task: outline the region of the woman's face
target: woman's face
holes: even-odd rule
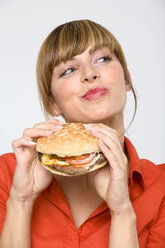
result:
[[[55,67],[52,75],[51,90],[55,100],[53,108],[58,108],[67,122],[83,122],[87,123],[98,122],[104,122],[108,120],[112,121],[114,117],[118,117],[122,115],[126,100],[126,83],[124,77],[124,72],[122,67],[116,56],[110,52],[109,48],[105,47],[96,51],[91,54],[89,53],[90,47],[81,54],[77,55],[65,63],[62,63]]]

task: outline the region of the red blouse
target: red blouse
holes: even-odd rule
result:
[[[105,202],[103,201],[80,227],[77,231],[70,209],[64,194],[57,181],[54,178],[48,188],[43,191],[36,200],[34,205],[31,226],[31,238],[32,248],[72,248],[108,248],[111,219],[109,210]],[[145,159],[139,159],[139,158],[134,147],[129,140],[125,137],[125,147],[130,159],[130,175],[129,186],[130,198],[134,208],[137,218],[137,228],[140,248],[165,248],[165,164],[160,165],[156,165]],[[8,198],[11,186],[16,163],[15,157],[13,153],[9,153],[1,156],[0,159],[0,233],[1,233],[5,219],[6,209],[6,202]]]

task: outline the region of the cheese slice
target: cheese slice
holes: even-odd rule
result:
[[[61,165],[68,165],[70,164],[64,161],[60,161],[56,159],[50,157],[52,156],[45,154],[43,154],[42,159],[42,164],[47,165],[52,165],[56,164]]]
[[[69,166],[70,164],[64,161],[61,161],[57,159],[51,158],[51,155],[45,154],[43,154],[42,157],[42,164],[47,165],[55,165],[55,164],[63,166],[67,166],[67,165]],[[84,167],[86,168],[94,164],[95,164],[96,161],[100,158],[100,154],[98,153],[91,162],[85,165],[77,165],[77,166],[75,165],[75,167],[80,168],[84,168]],[[73,166],[74,168],[74,165],[72,165]]]

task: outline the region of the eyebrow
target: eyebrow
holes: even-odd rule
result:
[[[67,61],[65,63],[67,63],[69,61],[69,62],[75,61],[77,59],[75,58],[76,55],[72,57],[67,59]],[[97,49],[91,53],[90,53],[91,50],[89,52],[90,55],[93,55],[96,52],[100,50],[103,50],[104,48],[101,49]],[[110,53],[112,52],[109,50]],[[77,55],[79,55],[77,54]]]
[[[65,62],[62,63],[66,64],[67,62],[71,62],[77,59],[73,58],[75,57],[70,57],[72,58],[68,58]]]
[[[71,61],[75,60],[75,57],[72,57],[67,60],[67,61]]]

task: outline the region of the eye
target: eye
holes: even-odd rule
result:
[[[104,56],[100,58],[96,61],[100,63],[104,62],[108,62],[112,60],[112,57],[108,56]]]
[[[66,69],[60,76],[60,77],[70,74],[76,70],[76,68],[72,67],[70,67]]]

